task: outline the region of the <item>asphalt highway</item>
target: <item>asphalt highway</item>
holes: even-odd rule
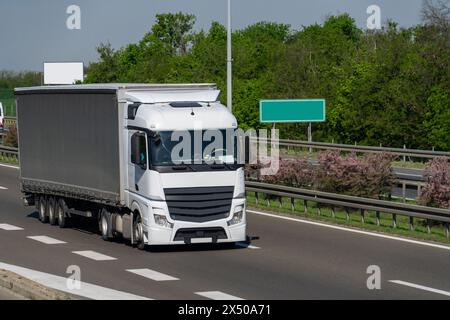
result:
[[[248,213],[248,235],[254,239],[249,246],[242,244],[232,247],[228,246],[200,245],[152,248],[143,252],[120,241],[110,242],[102,241],[93,224],[76,223],[73,227],[64,229],[39,222],[36,210],[32,207],[23,207],[19,188],[18,169],[0,166],[0,268],[7,268],[47,285],[59,288],[67,286],[68,266],[76,266],[81,272],[81,289],[72,289],[73,293],[91,299],[264,299],[448,299],[450,295],[450,247],[395,238],[295,219],[290,219],[254,212]],[[373,265],[380,267],[380,289],[369,290],[367,286],[367,268]]]

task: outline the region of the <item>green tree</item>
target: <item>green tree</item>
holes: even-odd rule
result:
[[[195,15],[179,13],[174,14],[170,13],[156,15],[156,22],[152,29],[153,36],[165,43],[171,46],[175,53],[182,55],[187,54],[188,50],[188,45],[192,38],[192,29],[196,21]]]
[[[116,81],[120,78],[120,74],[118,72],[117,63],[118,53],[112,48],[110,43],[102,43],[96,48],[99,55],[100,61],[96,63],[92,63],[89,67],[88,73],[85,81],[88,83],[95,83],[102,82],[107,83]]]
[[[441,150],[450,150],[450,95],[440,87],[434,87],[431,92],[431,94],[427,101],[428,111],[425,116],[425,120],[423,124],[426,133],[426,136],[431,145]]]

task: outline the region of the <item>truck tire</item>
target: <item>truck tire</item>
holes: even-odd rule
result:
[[[111,215],[112,214],[105,209],[102,209],[100,216],[99,223],[99,227],[101,235],[103,240],[108,241],[109,241],[113,238],[112,235]]]
[[[134,234],[134,238],[136,242],[136,247],[140,250],[144,250],[145,248],[144,236],[142,219],[140,214],[138,213],[137,212],[136,217],[133,228]]]
[[[57,202],[55,198],[53,197],[49,197],[47,202],[47,206],[49,222],[52,225],[56,225],[57,223],[57,218],[56,214],[57,208]]]
[[[57,207],[56,213],[59,227],[61,228],[65,228],[67,225],[67,221],[66,210],[67,212],[65,200],[63,199],[62,198],[57,201],[57,204],[56,209]]]
[[[39,207],[38,211],[39,215],[39,219],[42,223],[46,223],[48,222],[47,207],[47,201],[46,197],[41,196],[40,198],[39,196]]]

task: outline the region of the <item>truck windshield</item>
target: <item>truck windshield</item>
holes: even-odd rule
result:
[[[163,131],[157,132],[149,140],[149,148],[151,156],[151,164],[157,166],[170,166],[182,164],[237,164],[237,139],[234,134],[234,129],[222,130],[176,131]]]

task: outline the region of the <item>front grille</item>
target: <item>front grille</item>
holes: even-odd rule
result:
[[[209,187],[187,188],[174,188],[164,189],[166,200],[171,218],[175,220],[193,222],[203,222],[221,219],[228,217],[230,212],[234,189],[232,185],[231,187]]]

